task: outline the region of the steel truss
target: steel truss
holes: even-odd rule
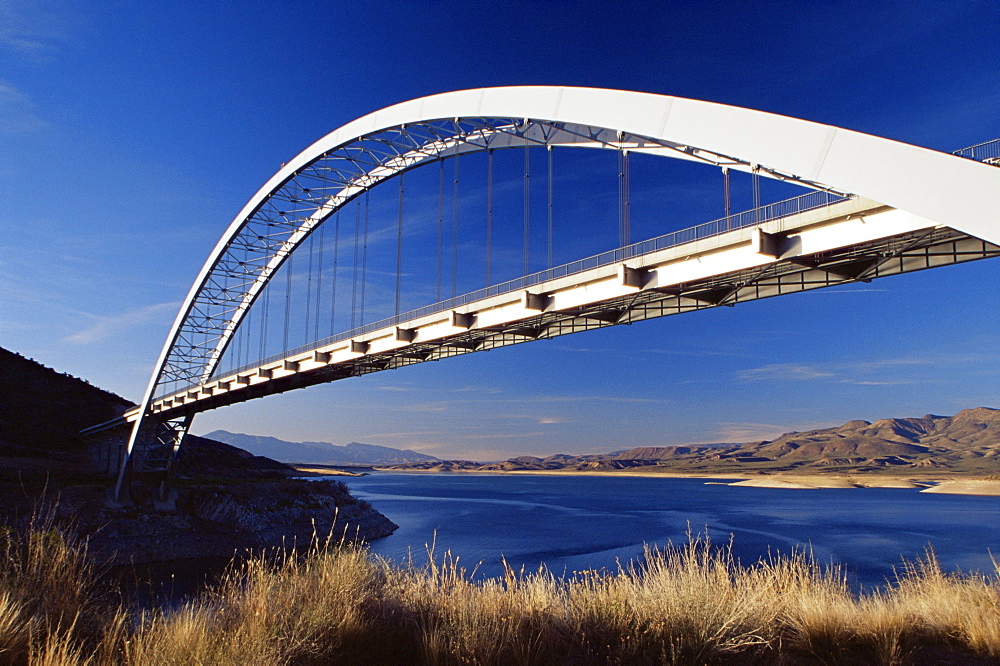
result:
[[[586,147],[657,154],[758,172],[818,189],[830,190],[818,184],[725,155],[614,130],[534,119],[458,118],[394,127],[367,136],[320,156],[287,179],[248,217],[209,271],[180,327],[157,382],[156,396],[166,395],[183,386],[207,381],[216,369],[240,323],[272,277],[291,254],[326,219],[366,191],[395,176],[429,162],[468,153],[535,145]]]
[[[265,286],[299,245],[330,216],[372,187],[418,166],[467,153],[535,145],[585,147],[645,153],[697,161],[792,182],[838,195],[846,194],[792,174],[728,155],[674,142],[601,127],[532,118],[492,117],[457,117],[402,124],[366,134],[335,147],[306,162],[278,184],[245,215],[214,252],[179,316],[142,405],[139,419],[129,439],[115,494],[120,498],[127,479],[139,474],[167,476],[194,412],[150,414],[151,401],[186,386],[206,383],[214,374],[236,331]],[[867,267],[851,264],[843,274],[823,268],[828,262],[798,267],[799,282],[780,276],[745,276],[736,283],[679,294],[642,295],[622,305],[620,314],[606,308],[596,313],[589,312],[540,315],[537,322],[513,331],[473,332],[444,344],[388,357],[365,357],[346,369],[325,369],[275,381],[272,387],[252,386],[230,394],[252,397],[259,392],[270,393],[447,356],[581,330],[782,293],[884,274],[893,261],[878,261]],[[162,481],[161,498],[167,487]]]
[[[436,360],[589,330],[746,302],[844,284],[870,281],[874,279],[947,265],[1000,256],[1000,247],[951,229],[938,227],[833,251],[781,260],[758,269],[736,271],[663,289],[655,287],[641,289],[633,294],[581,308],[541,313],[508,325],[471,329],[448,337],[383,353],[367,355],[339,364],[295,373],[288,376],[199,399],[195,402],[164,409],[158,416],[169,418],[192,417],[195,413],[295,389]]]

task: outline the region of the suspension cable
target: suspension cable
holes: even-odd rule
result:
[[[361,198],[356,199],[356,210],[354,240],[354,249],[352,279],[351,321],[351,330],[357,326],[356,312],[357,314],[357,289],[358,277],[359,247],[361,220]]]
[[[270,282],[263,287],[263,310],[260,322],[261,328],[259,359],[265,358],[266,345],[269,319],[270,291]]]
[[[759,165],[753,163],[752,168],[752,178],[753,202],[755,222],[759,222],[760,210],[760,182]]]
[[[243,328],[242,326],[234,332],[234,337],[236,338],[235,361],[234,363],[232,349],[229,350],[230,366],[230,375],[232,370],[240,366],[240,362],[242,359],[243,339],[245,336]]]
[[[286,267],[286,279],[285,302],[283,342],[282,352],[288,350],[288,339],[291,308],[292,276],[293,268],[293,259],[294,255],[290,253],[287,260]]]
[[[312,294],[313,269],[314,259],[314,237],[310,234],[308,248],[307,279],[307,286],[305,304],[304,344],[308,344],[309,340],[309,332],[311,320]]]
[[[361,292],[359,308],[359,326],[363,326],[365,319],[366,292],[367,282],[367,256],[368,242],[369,220],[369,198],[370,190],[365,191],[364,211],[363,234],[362,259],[361,288]]]
[[[252,308],[246,312],[244,320],[240,327],[242,330],[245,340],[243,346],[245,350],[245,357],[238,356],[236,365],[241,366],[249,363],[252,324],[250,318],[253,310]],[[246,279],[248,272],[249,247],[245,244],[243,250],[243,278]]]
[[[547,184],[548,188],[547,197],[547,259],[548,269],[553,267],[553,187],[553,146],[548,144],[547,149],[547,172]]]
[[[524,146],[524,165],[523,220],[524,230],[523,247],[524,259],[523,257],[524,270],[523,275],[528,276],[530,257],[530,157],[530,145],[526,142]]]
[[[619,150],[619,246],[623,248],[627,247],[630,242],[630,162],[628,150]]]
[[[731,223],[729,219],[731,212],[731,201],[730,178],[730,169],[727,167],[722,167],[723,181],[724,209],[724,214],[726,221],[726,230],[729,230]]]
[[[451,294],[453,298],[457,295],[458,265],[458,232],[459,210],[459,156],[456,152],[454,168],[453,193],[452,247],[452,285]]]
[[[237,359],[237,366],[240,367],[249,364],[249,360],[252,341],[252,319],[253,309],[251,308],[246,314],[245,318],[240,327],[244,338],[243,349],[243,356]]]
[[[313,340],[315,341],[319,339],[321,297],[323,282],[323,264],[325,249],[324,244],[325,224],[321,224],[319,228],[319,243],[317,273],[317,281],[315,301],[315,311]]]
[[[486,232],[486,286],[488,287],[492,284],[491,275],[492,241],[493,211],[493,190],[494,172],[493,149],[487,149],[487,209]]]
[[[338,257],[339,253],[339,233],[341,218],[341,211],[337,210],[335,221],[334,242],[333,270],[331,292],[330,325],[330,335],[332,336],[335,332],[335,323],[337,295],[337,280],[339,265]]]
[[[404,203],[404,173],[399,173],[398,217],[397,232],[396,265],[395,302],[395,308],[394,315],[398,316],[400,312],[400,303],[401,299],[400,295],[401,283],[402,261],[403,233]]]
[[[443,227],[444,205],[444,159],[439,155],[439,181],[438,204],[437,252],[437,269],[436,292],[436,301],[440,303],[441,299],[443,251]]]

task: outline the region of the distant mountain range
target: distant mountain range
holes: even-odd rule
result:
[[[354,442],[341,446],[326,442],[293,442],[271,437],[228,432],[224,430],[217,430],[205,435],[205,437],[247,450],[256,455],[271,458],[285,462],[333,465],[391,465],[411,463],[429,463],[440,462],[438,458],[412,451]]]
[[[917,418],[890,418],[872,422],[858,420],[833,428],[787,433],[773,440],[738,444],[638,447],[606,454],[576,456],[561,454],[545,457],[522,456],[501,462],[485,463],[458,460],[414,463],[396,466],[404,469],[506,471],[551,470],[578,471],[608,471],[635,468],[670,473],[710,474],[761,472],[832,473],[862,473],[881,472],[911,474],[921,471],[934,472],[944,471],[991,475],[1000,474],[1000,410],[980,407],[961,411],[954,416],[927,415]]]

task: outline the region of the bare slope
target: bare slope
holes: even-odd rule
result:
[[[606,471],[641,468],[650,471],[702,474],[763,472],[830,473],[895,473],[910,474],[922,471],[1000,474],[1000,410],[980,407],[961,411],[954,416],[927,415],[917,418],[892,418],[871,422],[856,420],[834,428],[787,433],[773,440],[736,444],[719,444],[696,446],[637,447],[611,454],[579,456],[561,454],[543,458],[524,456],[501,462],[480,464],[461,461],[397,466],[406,469],[457,469],[491,471]]]
[[[150,512],[145,504],[117,509],[106,506],[111,481],[96,462],[100,443],[87,441],[78,434],[81,429],[111,419],[133,405],[129,401],[70,376],[59,373],[12,352],[0,348],[0,527],[26,519],[39,505],[57,504],[59,517],[67,519],[88,538],[90,552],[99,559],[112,562],[143,561],[212,556],[230,557],[238,550],[308,542],[316,532],[322,536],[331,531],[352,537],[375,538],[391,533],[397,526],[366,503],[353,498],[340,482],[311,482],[287,478],[298,473],[282,463],[207,438],[189,437],[183,446],[175,480],[178,496],[174,513]]]

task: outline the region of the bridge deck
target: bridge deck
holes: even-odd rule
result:
[[[590,329],[769,297],[999,255],[997,246],[863,198],[854,199],[668,248],[630,256],[621,261],[538,283],[526,289],[481,298],[457,307],[419,314],[347,339],[321,342],[156,399],[151,411],[170,419],[293,389],[427,361]],[[136,420],[137,410],[131,411],[121,422]]]

